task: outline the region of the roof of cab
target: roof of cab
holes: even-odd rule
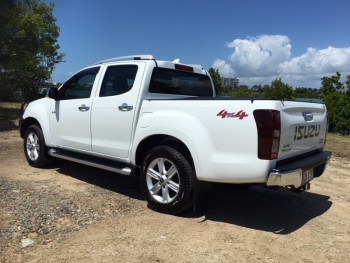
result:
[[[95,65],[99,64],[103,64],[116,62],[125,61],[149,60],[154,60],[159,66],[167,68],[172,68],[180,70],[189,71],[202,74],[206,74],[206,71],[204,71],[202,66],[197,64],[196,65],[192,64],[184,64],[180,63],[180,59],[176,59],[173,61],[157,61],[153,55],[131,55],[129,56],[124,56],[107,59],[95,63]]]

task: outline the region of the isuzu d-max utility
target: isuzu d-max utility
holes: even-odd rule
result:
[[[324,104],[274,100],[221,98],[216,96],[210,74],[199,66],[182,64],[178,61],[170,62],[156,60],[152,55],[144,55],[105,60],[83,69],[74,75],[58,89],[49,89],[48,97],[32,102],[24,109],[19,132],[24,139],[24,152],[29,165],[36,167],[44,166],[51,157],[60,158],[104,169],[126,175],[136,175],[140,177],[140,182],[145,198],[153,209],[167,213],[179,213],[190,207],[193,203],[201,182],[215,182],[235,184],[263,184],[269,186],[283,186],[297,190],[307,190],[312,179],[321,176],[331,156],[330,152],[324,150],[327,131],[327,111]]]

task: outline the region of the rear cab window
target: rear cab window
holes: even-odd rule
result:
[[[213,91],[211,82],[209,77],[206,75],[190,72],[165,68],[155,67],[153,71],[149,88],[149,93],[166,94],[180,95],[195,96],[204,96],[208,97],[213,96]]]

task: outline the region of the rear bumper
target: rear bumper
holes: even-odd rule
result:
[[[328,151],[322,151],[307,157],[300,159],[288,161],[276,166],[276,168],[272,169],[268,177],[266,185],[271,186],[293,186],[297,188],[301,187],[306,184],[310,181],[315,177],[321,176],[324,171],[326,166],[332,157],[332,153]]]

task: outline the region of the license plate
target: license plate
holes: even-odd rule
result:
[[[313,169],[309,169],[311,170],[307,170],[302,173],[302,181],[301,186],[302,186],[311,181],[314,177],[313,173]]]

